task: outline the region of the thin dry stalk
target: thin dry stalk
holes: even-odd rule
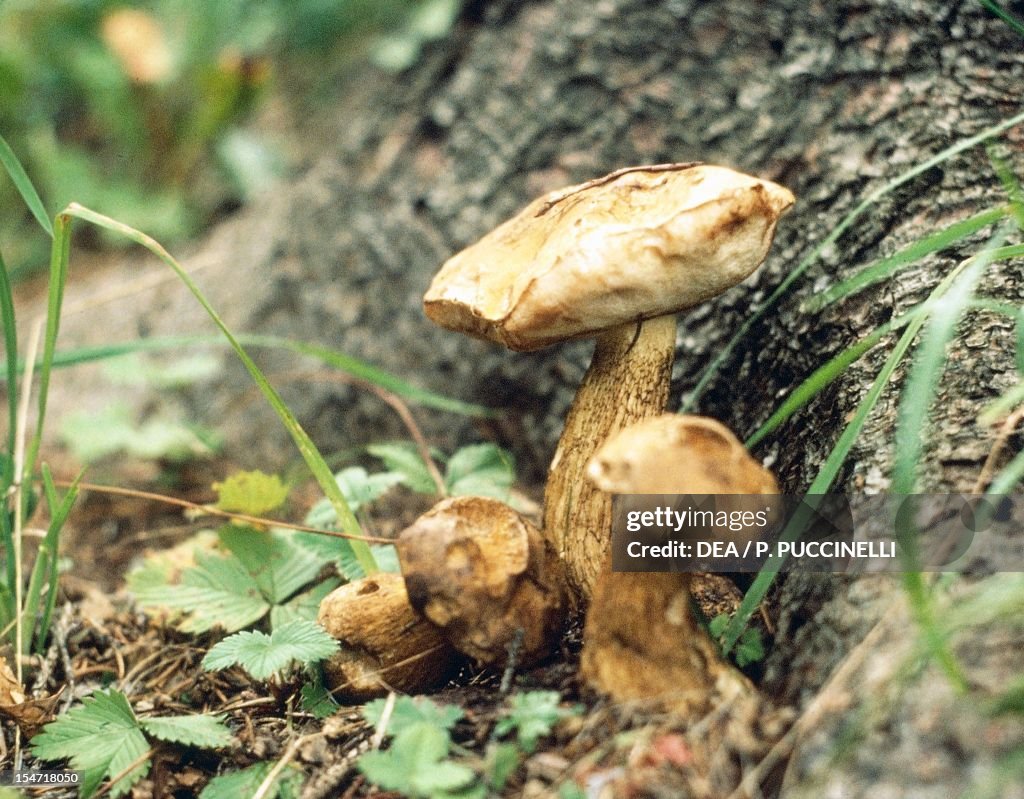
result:
[[[1008,415],[1002,424],[972,490],[973,494],[981,494],[986,490],[992,479],[995,469],[995,464],[1002,453],[1011,434],[1016,430],[1024,416],[1024,406],[1021,406]]]
[[[215,507],[142,490],[94,484],[81,481],[77,484],[81,490],[115,495],[119,495],[159,502],[184,508],[199,514],[214,516],[245,522],[261,527],[269,526],[348,539],[357,539],[373,543],[393,543],[392,539],[363,535],[356,535],[299,524],[264,518],[241,513],[225,511]],[[73,484],[70,480],[54,480],[56,486],[67,487]]]
[[[877,650],[877,645],[884,632],[892,614],[891,609],[876,624],[836,670],[808,707],[781,739],[772,747],[761,761],[743,777],[738,787],[729,795],[728,799],[753,799],[760,795],[760,784],[783,759],[789,756],[801,736],[808,730],[820,723],[827,712],[848,704],[849,699],[845,694],[846,685],[860,671],[867,656]]]
[[[383,741],[395,705],[397,694],[392,690],[388,695],[379,720],[371,740],[371,748],[375,750],[379,749]]]
[[[293,760],[299,748],[303,743],[323,735],[321,731],[293,739],[284,754],[270,770],[250,799],[265,799],[273,787],[276,780],[285,767]]]

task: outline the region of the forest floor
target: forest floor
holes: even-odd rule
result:
[[[130,789],[131,797],[198,796],[213,777],[261,763],[279,764],[303,785],[297,793],[269,791],[265,796],[402,796],[371,785],[356,765],[361,754],[382,744],[358,706],[341,706],[325,719],[303,709],[301,672],[280,682],[255,680],[239,667],[211,673],[200,666],[205,653],[223,634],[217,631],[197,635],[182,632],[164,617],[144,614],[125,587],[124,575],[144,557],[188,539],[204,526],[175,507],[145,499],[84,491],[64,535],[63,554],[66,561],[49,649],[26,664],[25,686],[34,697],[54,697],[32,726],[48,722],[93,691],[113,688],[125,694],[136,714],[147,716],[205,713],[221,714],[234,736],[230,746],[213,750],[152,741],[149,774]],[[461,716],[451,729],[452,760],[478,774],[469,791],[452,796],[724,796],[780,736],[793,715],[758,703],[719,708],[696,726],[652,708],[615,706],[585,690],[577,679],[581,628],[571,623],[558,651],[533,668],[505,673],[465,665],[447,685],[430,695],[435,704],[460,708]],[[498,791],[491,780],[493,749],[501,737],[495,729],[514,696],[537,691],[556,691],[562,719],[548,726],[535,745],[515,750],[514,762]],[[152,490],[203,504],[214,500],[210,484],[230,466],[222,461],[198,460],[169,471],[154,471],[154,465],[125,459],[109,466],[104,481],[138,486],[147,476]],[[422,498],[408,493],[405,509],[401,497],[387,507],[399,519],[421,511]],[[72,789],[33,789],[25,795],[73,796]],[[10,719],[3,724],[8,754],[13,753],[15,724]],[[22,768],[60,768],[28,758]],[[65,455],[50,453],[59,473]]]

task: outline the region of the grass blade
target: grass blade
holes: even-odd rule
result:
[[[803,258],[756,311],[748,315],[737,331],[703,371],[694,388],[680,406],[681,413],[692,410],[710,381],[714,378],[745,336],[819,257],[821,253],[833,244],[868,210],[883,197],[923,173],[941,163],[1024,122],[1024,111],[959,142],[920,163],[869,194],[837,224],[835,228]]]
[[[0,310],[4,340],[6,360],[4,371],[8,388],[7,393],[8,414],[7,457],[3,462],[3,471],[0,477],[0,485],[6,497],[6,490],[14,480],[13,461],[9,459],[15,451],[15,435],[17,415],[17,393],[15,389],[17,377],[17,332],[12,290],[5,262],[0,254]]]
[[[946,249],[958,241],[1002,219],[1007,213],[1006,207],[987,210],[951,225],[911,244],[889,257],[878,260],[822,293],[809,299],[803,306],[806,311],[814,312],[867,287],[888,278],[926,256]]]
[[[989,264],[996,249],[987,249],[978,255],[966,260],[943,279],[920,306],[903,317],[914,315],[881,369],[807,491],[809,495],[825,494],[831,488],[863,427],[897,368],[928,318],[928,314],[966,269],[978,268],[982,270]],[[783,563],[782,559],[770,558],[747,591],[739,607],[720,638],[723,653],[727,654],[739,639],[752,616],[763,600]],[[928,615],[919,616],[929,647],[938,657],[956,685],[961,684],[962,678],[942,638],[933,636],[936,626],[928,623]],[[781,540],[789,541],[798,539],[805,529],[796,517],[794,521],[784,532]],[[917,592],[911,576],[908,591]],[[920,595],[912,594],[912,602],[920,602]],[[968,291],[966,298],[969,305],[970,295]],[[919,578],[921,573],[913,572]]]
[[[794,413],[808,403],[827,386],[840,377],[846,368],[878,344],[891,333],[904,327],[924,310],[920,307],[904,315],[883,325],[864,338],[842,351],[812,373],[808,378],[789,394],[779,407],[744,443],[748,449],[752,448],[791,417]]]
[[[63,213],[83,220],[102,228],[121,235],[147,249],[172,269],[186,286],[227,340],[292,437],[301,455],[335,510],[342,531],[356,537],[349,540],[353,551],[366,573],[371,574],[379,570],[368,544],[360,539],[363,534],[358,522],[348,505],[330,469],[310,438],[279,395],[227,326],[188,273],[156,240],[129,226],[72,202]]]
[[[29,446],[21,476],[27,487],[22,493],[24,513],[27,519],[28,502],[31,494],[29,487],[38,457],[46,417],[48,390],[60,324],[63,299],[67,276],[70,245],[70,218],[64,214],[59,214],[54,221],[48,288],[48,302],[43,354],[39,368],[39,381],[37,407],[36,430]]]
[[[334,349],[280,337],[251,334],[238,334],[235,339],[244,346],[260,348],[283,349],[316,359],[325,364],[386,389],[417,405],[471,417],[495,417],[498,411],[487,407],[454,399],[417,387],[386,371]],[[209,336],[172,336],[148,338],[132,341],[88,347],[83,347],[55,353],[53,367],[67,367],[112,358],[131,353],[171,350],[177,351],[187,347],[213,346],[220,347],[231,345],[222,338]],[[20,372],[24,365],[19,364],[16,371]]]
[[[972,300],[975,286],[984,271],[992,262],[1001,242],[1008,233],[1008,228],[1004,225],[985,249],[954,270],[940,301],[931,301],[930,320],[902,393],[897,421],[894,449],[895,453],[891,489],[895,494],[913,494],[916,488],[917,470],[923,451],[927,418],[940,377],[944,370],[947,346],[954,336],[957,325]]]
[[[54,232],[53,227],[41,199],[20,162],[4,138],[0,135],[0,162],[5,168],[30,211],[49,236],[53,238]]]
[[[1016,17],[1005,10],[994,0],[980,0],[981,4],[993,14],[999,18],[1019,34],[1024,37],[1024,23]]]
[[[35,647],[37,652],[41,652],[47,636],[57,593],[59,536],[78,494],[78,485],[85,471],[76,477],[63,499],[59,499],[49,468],[44,465],[42,471],[44,490],[50,510],[51,518],[46,534],[39,548],[30,579],[24,607],[25,622],[22,626],[23,637],[22,651],[26,651],[34,629],[36,630]],[[46,604],[41,610],[39,606],[44,585],[47,589]],[[38,628],[35,619],[39,619]]]
[[[927,317],[922,314],[911,321],[873,382],[867,393],[858,405],[853,417],[845,428],[807,491],[811,495],[827,493],[832,486],[841,468],[868,418]],[[767,593],[784,561],[780,558],[772,557],[767,561],[744,596],[739,607],[720,638],[724,655],[728,653],[738,640]],[[797,540],[804,530],[798,522],[787,528],[780,540],[789,541]]]

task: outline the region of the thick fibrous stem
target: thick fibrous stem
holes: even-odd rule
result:
[[[654,701],[689,718],[697,718],[714,700],[749,692],[751,688],[747,680],[723,661],[716,647],[691,613],[689,586],[695,575],[680,573],[613,573],[609,559],[595,588],[586,623],[580,673],[588,685],[611,696],[615,702]]]
[[[588,462],[599,447],[615,432],[639,420],[661,413],[667,401],[675,346],[676,324],[674,314],[611,329],[598,338],[592,361],[570,409],[561,438],[549,471],[544,500],[544,535],[563,561],[573,603],[582,609],[588,603],[596,577],[610,548],[611,496],[595,487],[585,476]]]

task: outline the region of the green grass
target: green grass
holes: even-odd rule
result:
[[[333,473],[300,423],[249,355],[245,346],[282,348],[308,356],[426,406],[470,415],[490,415],[489,410],[419,389],[396,376],[327,347],[268,336],[235,336],[196,284],[171,254],[153,238],[130,226],[74,203],[55,216],[52,224],[33,184],[6,142],[0,139],[0,160],[32,215],[52,240],[46,323],[40,359],[29,354],[31,370],[18,362],[18,343],[14,304],[8,272],[0,258],[0,304],[6,356],[3,370],[8,386],[8,422],[7,449],[0,460],[4,506],[0,521],[6,565],[5,579],[0,588],[0,627],[10,628],[21,652],[25,652],[34,639],[37,650],[45,643],[56,594],[57,560],[60,532],[77,494],[77,479],[65,496],[59,497],[48,470],[37,463],[46,421],[50,381],[54,367],[104,358],[135,351],[176,348],[189,344],[210,344],[214,339],[193,337],[138,341],[58,354],[56,348],[69,263],[73,222],[77,219],[124,238],[152,252],[180,278],[219,329],[223,338],[216,341],[232,348],[292,438],[308,468],[329,500],[341,531],[350,536],[351,551],[363,572],[370,575],[379,568]],[[26,588],[22,577],[21,527],[34,505],[33,481],[39,473],[52,518]],[[36,377],[36,427],[20,461],[17,455],[22,449],[16,434],[20,417],[16,387],[19,374]],[[22,393],[29,390],[31,380],[23,380]]]
[[[947,250],[999,222],[1004,222],[980,253],[962,262],[945,276],[922,303],[875,330],[828,360],[792,391],[761,426],[745,442],[752,448],[766,439],[846,371],[848,367],[898,331],[902,333],[805,493],[811,496],[828,492],[834,485],[864,425],[909,352],[915,354],[900,395],[891,489],[896,494],[911,494],[918,489],[918,474],[928,436],[928,420],[950,343],[964,314],[985,309],[1017,319],[1017,366],[1024,364],[1024,313],[1018,307],[991,297],[975,297],[974,288],[990,264],[1024,256],[1024,245],[1002,245],[1005,238],[1024,218],[1021,188],[1011,170],[990,152],[993,168],[1006,190],[1008,203],[988,209],[919,239],[891,256],[876,261],[803,304],[802,313],[819,312],[867,288],[890,279],[929,256]],[[1020,115],[953,146],[888,182],[859,203],[793,271],[752,318],[747,321],[700,379],[688,402],[693,402],[759,317],[775,303],[826,248],[880,197],[939,162],[992,139],[1011,126],[1024,122],[1024,115]],[[927,649],[957,689],[966,691],[966,679],[938,629],[930,588],[916,563],[915,531],[903,530],[900,539],[910,560],[905,564],[904,585]],[[719,639],[727,654],[736,644],[775,579],[783,561],[775,558],[768,561],[750,586],[738,610]],[[989,490],[992,494],[1008,492],[1024,477],[1024,456],[1018,456],[997,475]],[[993,417],[1024,401],[1024,381],[987,411]],[[810,520],[808,513],[797,513],[783,532],[782,541],[799,539]]]

